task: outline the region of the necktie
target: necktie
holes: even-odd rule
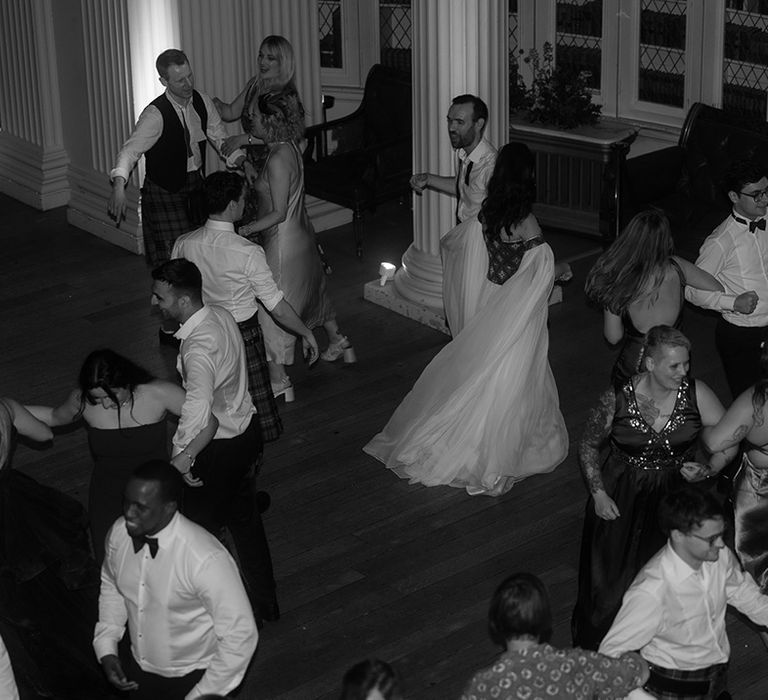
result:
[[[187,157],[191,157],[193,155],[191,147],[190,138],[190,134],[184,114],[183,109],[181,112],[181,117],[183,125],[185,142],[186,147]]]
[[[456,183],[456,195],[457,199],[456,208],[456,224],[460,223],[459,212],[461,197],[460,186],[462,166],[464,168],[464,182],[465,186],[469,186],[469,179],[473,164],[473,161],[465,161],[459,158],[459,166],[457,170]]]
[[[766,219],[762,218],[754,220],[749,221],[733,214],[733,218],[738,222],[744,225],[748,225],[750,233],[758,229],[765,231],[766,229]]]
[[[149,547],[150,554],[153,559],[156,557],[158,550],[158,539],[149,537],[145,535],[132,538],[134,552],[137,553],[143,548],[145,544]]]

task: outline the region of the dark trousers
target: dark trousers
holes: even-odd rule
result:
[[[253,466],[261,460],[262,442],[257,420],[255,416],[246,431],[232,439],[214,439],[198,455],[192,471],[195,476],[203,480],[203,487],[186,487],[184,498],[184,514],[218,537],[225,526],[231,535],[248,595],[254,607],[275,605],[275,584],[271,557],[261,516],[255,507],[253,495]],[[258,618],[259,610],[255,608],[254,613]]]
[[[761,343],[768,338],[768,327],[746,327],[736,326],[726,321],[721,317],[716,325],[715,338],[717,350],[722,362],[731,394],[734,399],[744,391],[757,382],[760,377],[760,365]]]
[[[198,669],[184,676],[178,677],[166,677],[144,671],[136,662],[129,649],[121,655],[121,661],[125,675],[131,681],[138,682],[138,689],[129,693],[128,697],[132,700],[183,700],[199,681],[204,674],[205,669]]]

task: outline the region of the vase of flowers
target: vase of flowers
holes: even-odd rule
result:
[[[592,93],[588,84],[588,73],[576,69],[568,65],[557,65],[554,60],[553,46],[548,42],[543,44],[541,57],[535,48],[529,50],[527,56],[522,49],[519,53],[523,63],[530,65],[533,77],[529,87],[520,74],[518,58],[513,55],[510,60],[510,113],[515,116],[521,116],[531,123],[538,123],[568,130],[583,125],[595,124],[600,120],[601,108],[592,102]]]

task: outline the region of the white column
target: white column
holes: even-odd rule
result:
[[[99,0],[81,0],[79,5],[82,39],[73,37],[71,51],[81,50],[83,67],[80,79],[85,95],[84,104],[77,95],[71,95],[64,106],[87,134],[87,142],[76,144],[72,154],[73,163],[71,169],[72,195],[67,212],[68,222],[135,253],[144,252],[139,216],[139,179],[137,173],[132,176],[127,189],[128,207],[125,219],[118,224],[108,217],[107,204],[111,191],[109,174],[121,145],[130,133],[136,120],[134,73],[132,69],[129,13],[130,7],[128,0],[114,0],[106,3]],[[161,31],[161,22],[155,22],[155,33]],[[63,46],[60,53],[63,61],[65,55]],[[158,83],[155,95],[162,89]],[[151,80],[151,74],[144,78]]]
[[[489,118],[485,136],[498,148],[507,142],[508,118],[507,37],[507,0],[413,0],[413,94],[414,172],[430,172],[443,175],[453,175],[453,155],[444,121],[452,98],[457,95],[467,93],[479,95],[489,106]],[[455,224],[455,198],[429,191],[414,199],[414,241],[402,258],[403,266],[396,275],[395,288],[404,299],[435,309],[442,309],[442,269],[439,254],[439,237]]]
[[[67,177],[68,159],[63,142],[55,37],[54,33],[52,0],[4,0],[0,5],[0,51],[3,79],[0,83],[0,190],[42,210],[65,204],[69,197],[69,183]]]

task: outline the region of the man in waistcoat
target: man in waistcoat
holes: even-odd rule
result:
[[[141,156],[146,156],[146,174],[141,193],[142,226],[147,262],[154,268],[170,259],[174,242],[178,236],[200,226],[206,218],[202,187],[205,164],[205,143],[208,139],[219,153],[227,135],[219,114],[209,96],[194,89],[194,77],[187,57],[181,50],[169,49],[157,56],[156,65],[161,84],[167,89],[143,110],[133,131],[117,156],[115,167],[111,172],[112,192],[108,205],[108,212],[119,224],[126,211],[125,187],[131,171]],[[237,149],[225,159],[228,167],[240,167],[246,155]],[[161,328],[161,342],[174,343],[172,336],[175,327]]]

